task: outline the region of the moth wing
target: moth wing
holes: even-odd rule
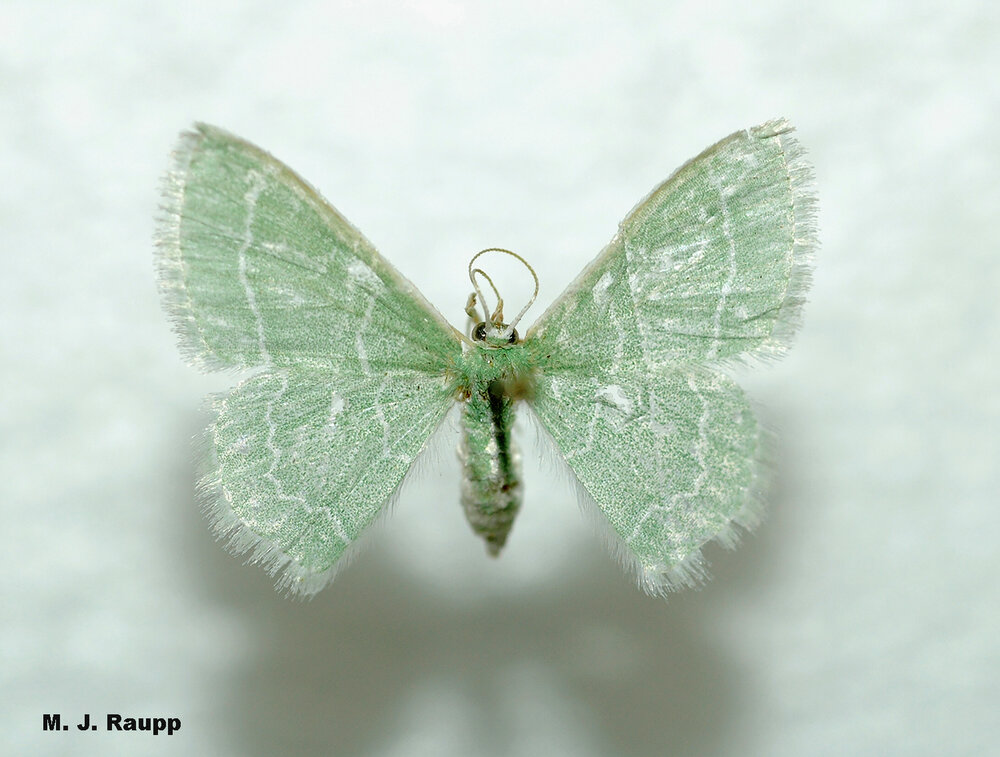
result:
[[[546,343],[546,355],[557,351],[568,364],[583,358],[620,366],[629,360],[654,367],[723,361],[728,358],[780,356],[796,328],[809,279],[809,262],[815,245],[814,212],[816,200],[811,184],[811,171],[787,121],[779,120],[736,133],[717,143],[676,171],[628,214],[612,241],[535,324],[526,336]]]
[[[577,369],[540,374],[530,406],[578,481],[586,502],[591,502],[610,527],[606,532],[614,552],[637,576],[642,587],[651,594],[661,594],[702,577],[701,546],[713,539],[734,544],[737,534],[734,526],[753,527],[759,516],[765,437],[741,389],[725,375],[692,365],[675,368],[595,374]]]
[[[436,373],[461,351],[455,331],[406,279],[394,269],[354,227],[289,168],[259,148],[216,127],[200,124],[184,135],[174,153],[174,164],[165,181],[163,213],[158,228],[158,264],[165,307],[171,316],[183,351],[192,361],[206,368],[286,367],[296,365],[354,370],[361,373],[384,368],[408,368]]]
[[[311,370],[276,370],[251,377],[212,403],[216,418],[206,433],[211,470],[200,483],[218,532],[230,537],[231,548],[237,552],[252,551],[252,560],[263,562],[273,574],[281,572],[280,584],[299,594],[313,594],[330,581],[366,527],[373,521],[397,489],[411,465],[454,400],[446,381],[404,368],[371,375]]]

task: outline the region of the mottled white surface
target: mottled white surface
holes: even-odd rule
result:
[[[647,755],[986,754],[997,742],[1000,661],[998,371],[1000,265],[996,254],[1000,17],[988,4],[839,3],[820,11],[796,2],[503,4],[501,11],[447,3],[43,3],[7,2],[0,14],[0,494],[8,567],[0,581],[0,751],[32,754]],[[352,567],[311,604],[281,599],[264,573],[225,555],[194,506],[190,438],[200,429],[199,396],[231,385],[234,376],[201,376],[181,363],[154,285],[150,236],[159,178],[178,131],[197,119],[218,123],[270,149],[307,177],[456,324],[464,323],[467,256],[488,244],[513,248],[533,261],[543,286],[530,323],[605,243],[633,202],[683,161],[728,132],[781,114],[793,119],[818,173],[822,248],[802,333],[785,361],[741,378],[780,435],[769,520],[735,552],[710,551],[713,582],[663,603],[630,586],[577,511],[570,487],[525,447],[526,504],[500,562],[489,561],[462,519],[452,436],[401,496],[394,515]],[[176,736],[41,733],[42,712],[181,716]]]

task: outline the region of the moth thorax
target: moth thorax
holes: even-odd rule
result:
[[[474,341],[482,343],[489,347],[499,347],[517,343],[519,339],[518,331],[507,324],[496,324],[485,322],[480,322],[472,329],[471,336]]]

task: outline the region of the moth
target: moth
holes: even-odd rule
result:
[[[714,538],[732,544],[741,528],[751,528],[761,513],[766,437],[744,394],[724,370],[734,362],[781,356],[796,328],[808,283],[815,236],[812,174],[787,120],[776,120],[728,136],[685,164],[630,211],[609,243],[523,336],[504,318],[502,303],[488,313],[478,283],[493,280],[469,263],[475,294],[466,304],[474,325],[467,334],[456,330],[348,221],[293,171],[256,146],[213,126],[199,124],[182,136],[167,176],[156,241],[160,288],[184,355],[203,369],[256,369],[250,377],[211,403],[215,418],[206,433],[207,473],[200,485],[216,528],[237,552],[249,551],[295,593],[313,594],[330,581],[359,538],[390,500],[432,433],[455,403],[461,404],[461,501],[469,522],[493,555],[504,547],[522,500],[522,470],[510,436],[516,412],[534,414],[596,511],[614,551],[647,591],[657,595],[702,577],[701,547]]]

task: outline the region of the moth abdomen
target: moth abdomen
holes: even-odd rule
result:
[[[505,393],[503,381],[495,380],[473,390],[462,408],[462,438],[458,451],[463,467],[463,477],[461,487],[461,500],[467,519],[475,533],[483,538],[491,555],[497,556],[506,542],[522,500],[522,492],[520,456],[510,437],[514,419],[513,400]]]

